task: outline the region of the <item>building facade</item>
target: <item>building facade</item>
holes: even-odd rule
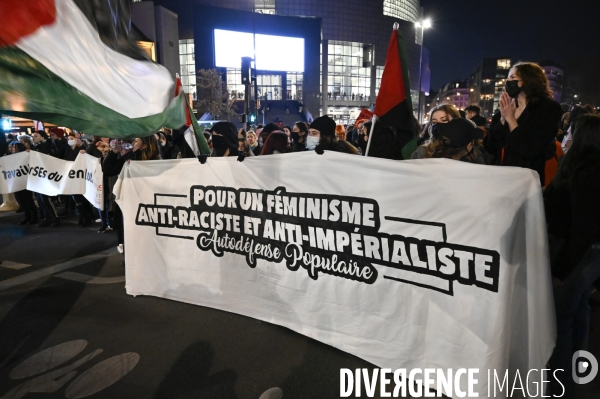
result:
[[[208,57],[199,60],[199,38],[194,26],[205,24],[215,26],[204,11],[207,7],[224,8],[232,11],[232,19],[240,20],[234,11],[263,15],[253,17],[244,13],[245,20],[253,19],[255,32],[269,30],[270,25],[281,25],[278,20],[297,25],[301,31],[304,24],[318,19],[321,25],[318,47],[319,57],[317,66],[305,58],[304,73],[291,73],[284,71],[268,77],[257,79],[260,96],[269,96],[273,101],[290,99],[300,101],[312,115],[329,114],[340,122],[348,122],[356,110],[374,103],[377,94],[393,24],[397,22],[406,41],[410,84],[415,110],[417,106],[421,55],[423,60],[422,67],[421,92],[429,92],[429,52],[415,43],[416,34],[414,24],[421,16],[420,0],[387,0],[367,2],[360,0],[154,0],[155,4],[167,8],[178,15],[179,21],[181,75],[190,92],[195,92],[195,72],[201,68],[215,68],[214,61],[211,66]],[[243,87],[238,78],[240,71],[235,68],[228,68],[225,72],[229,91],[239,97]],[[280,35],[289,35],[291,26],[287,26]],[[302,18],[292,20],[278,19],[286,17]],[[208,50],[206,43],[201,43],[202,50]],[[203,41],[211,41],[207,36]],[[316,79],[318,87],[314,85]]]
[[[545,73],[548,80],[549,86],[553,93],[553,99],[558,102],[561,102],[563,98],[564,86],[564,72],[561,68],[554,66],[541,66]]]
[[[491,117],[498,107],[500,96],[504,88],[508,73],[512,65],[512,59],[509,57],[500,57],[498,58],[484,58],[476,70],[470,77],[469,104],[478,104],[482,109],[482,115],[485,117]]]
[[[437,93],[427,97],[427,114],[430,114],[430,111],[438,105],[443,104],[453,104],[457,109],[464,110],[467,106],[471,104],[470,96],[471,90],[468,80],[455,80],[444,85]]]

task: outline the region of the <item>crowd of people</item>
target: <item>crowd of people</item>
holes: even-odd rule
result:
[[[589,319],[589,297],[600,274],[600,117],[592,106],[576,106],[566,109],[553,99],[545,74],[537,64],[521,62],[512,67],[500,98],[498,112],[489,120],[480,115],[481,110],[475,103],[462,111],[449,104],[442,104],[431,110],[428,123],[419,127],[417,147],[409,159],[444,158],[475,164],[527,168],[537,172],[544,195],[558,320],[558,339],[551,365],[570,371],[570,356],[576,350],[586,348],[588,327],[584,321]],[[24,190],[15,194],[24,218],[20,223],[56,227],[76,209],[79,216],[79,226],[85,227],[98,217],[101,222],[99,234],[115,228],[119,233],[119,249],[123,252],[123,231],[122,214],[112,195],[112,188],[125,162],[132,160],[176,159],[195,156],[184,136],[183,130],[166,131],[133,140],[113,140],[103,137],[85,138],[75,131],[50,130],[9,138],[7,153],[37,151],[66,160],[74,160],[81,151],[99,158],[104,172],[105,211],[94,210],[82,195],[52,197]],[[261,156],[308,151],[333,151],[360,156],[369,156],[397,160],[403,160],[397,132],[379,121],[359,120],[353,125],[339,126],[327,115],[315,119],[309,124],[300,120],[292,126],[274,123],[241,129],[231,122],[218,122],[203,133],[211,149],[211,157]],[[58,204],[64,206],[61,214],[55,210]]]

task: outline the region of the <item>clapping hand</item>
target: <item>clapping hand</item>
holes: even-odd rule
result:
[[[502,116],[507,123],[511,124],[511,122],[516,122],[515,114],[516,108],[516,99],[511,98],[506,92],[502,92],[500,99],[499,104],[500,111]]]

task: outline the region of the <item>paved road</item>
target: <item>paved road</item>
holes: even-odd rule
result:
[[[0,214],[0,260],[5,261],[0,268],[0,398],[167,398],[264,399],[287,398],[339,398],[339,369],[374,368],[365,361],[281,327],[223,311],[151,297],[132,297],[125,294],[123,258],[116,251],[116,233],[97,234],[97,224],[89,228],[77,228],[75,217],[56,229],[17,226],[20,216]],[[600,359],[600,305],[598,294],[592,302],[591,351]],[[590,389],[590,399],[600,391],[600,377]]]
[[[264,398],[278,398],[283,390],[283,398],[339,398],[339,368],[374,368],[369,363],[284,328],[227,312],[151,297],[134,297],[126,295],[124,288],[124,269],[122,257],[116,251],[116,233],[97,234],[98,225],[85,229],[77,228],[75,218],[56,229],[17,226],[19,217],[1,215],[0,221],[0,282],[0,397],[75,398],[97,391],[91,398],[258,398],[268,390]]]

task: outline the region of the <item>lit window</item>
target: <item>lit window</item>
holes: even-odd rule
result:
[[[420,4],[419,0],[384,0],[383,9],[384,15],[403,20],[411,22],[417,22],[419,15]]]
[[[194,39],[190,39],[188,40],[180,40],[179,43],[180,71],[180,75],[182,83],[182,87],[185,93],[191,93],[195,101],[197,99],[196,74]]]
[[[328,85],[327,94],[329,99],[333,100],[370,101],[371,85],[371,68],[363,66],[364,61],[363,54],[368,55],[370,45],[354,42],[332,41],[328,42]],[[380,84],[383,67],[377,67],[377,78],[380,78],[376,85]]]
[[[510,69],[511,65],[511,60],[509,59],[498,59],[497,62],[497,69]]]
[[[275,15],[276,11],[275,0],[255,0],[255,4],[254,11],[258,13]]]

